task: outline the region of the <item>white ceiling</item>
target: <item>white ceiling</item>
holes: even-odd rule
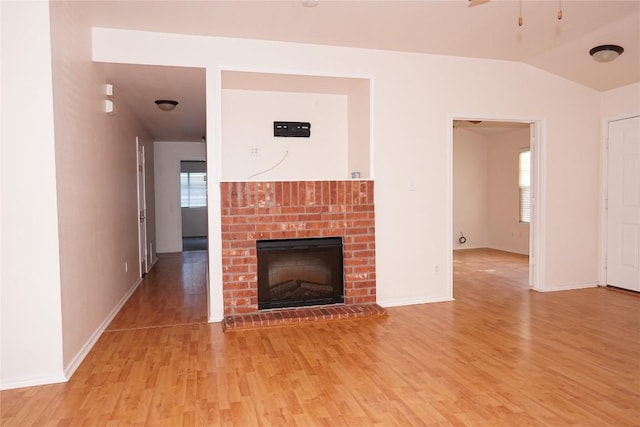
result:
[[[206,134],[206,102],[205,69],[199,68],[135,65],[102,63],[97,65],[104,73],[106,80],[114,86],[114,96],[116,109],[120,100],[126,99],[126,103],[133,112],[147,127],[157,141],[201,141]],[[159,99],[174,100],[179,102],[178,106],[172,111],[163,111],[158,108],[154,101]]]
[[[640,1],[590,0],[522,0],[523,27],[517,25],[520,1],[495,0],[470,3],[466,0],[432,1],[357,1],[319,0],[317,7],[303,7],[301,1],[237,1],[85,1],[74,3],[87,14],[93,26],[177,33],[273,40],[495,59],[523,62],[601,91],[607,90],[640,81]],[[140,98],[162,98],[161,88],[172,92],[163,73],[145,71],[138,89]],[[607,64],[597,63],[589,56],[588,49],[601,44],[619,44],[626,50],[616,61]],[[130,77],[118,76],[118,69],[126,66],[116,66],[110,71],[128,88],[136,85],[136,74],[131,66],[122,69],[122,73],[133,73]],[[171,82],[179,82],[192,78],[187,75],[180,77],[180,69],[171,70]],[[175,90],[175,98],[182,103],[176,111],[188,102],[184,92]],[[156,138],[166,140],[165,133],[150,127]],[[560,4],[563,11],[563,20],[558,20],[556,16]],[[200,81],[200,93],[204,94],[204,73]],[[150,90],[149,94],[143,96],[143,90]],[[158,79],[155,89],[153,76]],[[141,111],[140,116],[151,115]]]

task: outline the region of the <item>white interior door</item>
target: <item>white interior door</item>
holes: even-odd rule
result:
[[[640,117],[609,122],[608,133],[607,197],[607,258],[606,269],[607,284],[613,286],[636,291],[640,291]]]
[[[148,271],[147,241],[146,218],[146,203],[145,180],[145,151],[144,146],[139,143],[138,138],[136,138],[137,150],[137,168],[138,200],[139,240],[139,252],[140,278]]]

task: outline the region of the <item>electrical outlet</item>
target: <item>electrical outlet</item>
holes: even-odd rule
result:
[[[257,146],[251,146],[250,149],[250,156],[253,157],[259,157],[259,147]]]

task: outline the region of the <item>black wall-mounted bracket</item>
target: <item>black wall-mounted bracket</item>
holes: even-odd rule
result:
[[[310,128],[311,126],[309,122],[296,122],[274,121],[274,137],[310,137]]]

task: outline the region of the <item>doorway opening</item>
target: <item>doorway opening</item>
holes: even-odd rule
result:
[[[206,161],[180,161],[180,191],[182,238],[182,247],[183,252],[194,251],[206,251],[208,247],[207,202],[207,182]]]
[[[451,260],[452,264],[451,291],[453,295],[455,273],[465,264],[483,265],[478,274],[500,274],[501,267],[510,268],[512,259],[519,264],[518,273],[513,280],[514,286],[538,289],[539,273],[536,269],[536,241],[539,237],[537,223],[540,208],[535,199],[540,190],[539,146],[538,139],[540,123],[532,120],[512,120],[465,118],[454,118],[451,122],[451,179],[450,183],[451,207]]]

